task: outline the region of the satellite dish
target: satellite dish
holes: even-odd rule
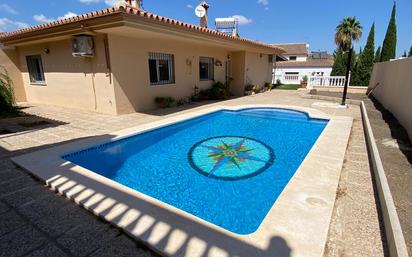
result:
[[[202,6],[200,5],[195,8],[195,13],[197,17],[201,18],[205,16],[206,14],[206,9]]]

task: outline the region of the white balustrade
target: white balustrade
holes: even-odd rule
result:
[[[308,88],[313,88],[314,86],[321,87],[344,87],[346,80],[345,76],[308,76]],[[305,76],[299,75],[281,74],[283,75],[274,75],[273,77],[273,81],[274,85],[279,79],[282,83],[289,84],[300,84],[304,77]],[[349,82],[350,80],[350,75],[349,77]]]

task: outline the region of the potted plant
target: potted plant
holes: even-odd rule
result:
[[[171,97],[156,97],[155,100],[155,102],[159,108],[167,108],[172,106],[175,101],[175,99]]]
[[[308,76],[306,75],[304,76],[303,77],[300,85],[301,87],[302,88],[306,88],[308,84]]]
[[[245,87],[245,95],[248,95],[246,96],[254,94],[257,87],[255,86],[256,85],[250,84],[246,86]]]

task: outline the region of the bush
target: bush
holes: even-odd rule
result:
[[[165,108],[172,107],[175,102],[175,99],[171,97],[156,97],[155,99],[155,103],[157,104],[159,108]]]
[[[0,112],[14,112],[16,109],[15,104],[15,100],[13,90],[13,83],[6,69],[2,66],[0,66]]]
[[[208,89],[204,90],[200,90],[196,98],[199,100],[224,100],[229,99],[231,95],[230,90],[230,85],[232,81],[232,79],[229,80],[229,81],[225,83],[219,82],[214,83],[212,87]]]
[[[304,77],[303,75],[302,81],[305,83],[309,82],[308,81],[308,77],[306,74]]]
[[[255,91],[257,88],[257,86],[252,84],[247,85],[245,86],[245,90],[246,92]]]
[[[265,83],[264,87],[268,90],[270,91],[271,90],[275,87],[274,86],[272,83],[266,82],[268,83]]]

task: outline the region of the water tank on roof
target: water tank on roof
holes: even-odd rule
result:
[[[222,33],[229,34],[227,35],[234,36],[238,36],[238,20],[235,18],[216,18],[215,21],[216,30]]]

